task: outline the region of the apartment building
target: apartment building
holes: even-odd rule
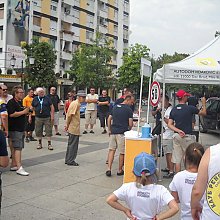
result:
[[[129,37],[129,25],[130,5],[129,0],[30,0],[0,0],[0,67],[5,74],[10,66],[10,56],[15,55],[16,59],[16,68],[20,68],[24,55],[20,47],[20,41],[26,41],[30,43],[33,38],[39,38],[40,41],[46,41],[52,44],[57,53],[57,59],[55,72],[58,79],[59,88],[61,95],[65,94],[68,87],[73,83],[65,72],[70,68],[70,62],[72,55],[82,43],[91,44],[94,37],[97,31],[113,40],[117,52],[113,58],[111,65],[116,69],[121,66],[122,62],[123,49],[128,47]]]

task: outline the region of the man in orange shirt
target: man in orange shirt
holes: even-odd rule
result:
[[[28,89],[28,94],[23,100],[23,106],[27,108],[30,108],[29,113],[26,117],[25,134],[25,140],[26,142],[33,141],[38,141],[34,138],[33,138],[32,134],[34,130],[35,126],[35,113],[32,109],[32,103],[34,94],[34,90],[32,89]]]

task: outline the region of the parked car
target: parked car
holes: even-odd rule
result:
[[[218,99],[218,97],[211,97],[207,99],[206,102],[206,109],[210,104],[214,103],[212,102]]]
[[[216,98],[210,102],[212,103],[208,105],[207,106],[207,115],[205,116],[200,116],[201,132],[210,132],[219,133],[220,135],[220,98]]]
[[[87,103],[86,102],[82,102],[80,108],[80,116],[81,118],[85,118],[85,114],[86,106]]]
[[[82,104],[81,102],[80,111],[80,116],[81,118],[85,118],[85,116],[86,104],[88,103],[84,102]],[[111,111],[114,105],[114,101],[112,99],[110,103],[110,109],[109,107],[110,111]],[[97,106],[97,117],[99,117],[99,106]]]

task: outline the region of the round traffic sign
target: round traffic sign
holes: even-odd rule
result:
[[[150,90],[150,100],[151,104],[153,107],[157,106],[160,100],[160,85],[157,81],[153,81],[155,82],[152,82]]]

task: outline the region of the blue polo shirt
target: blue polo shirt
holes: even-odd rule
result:
[[[45,118],[50,117],[52,101],[51,100],[48,96],[40,97],[36,96],[36,98],[35,96],[32,102],[32,105],[35,109],[35,113],[36,117],[43,118]],[[42,106],[41,104],[42,101]]]
[[[199,110],[195,107],[190,105],[184,104],[178,104],[178,105],[174,107],[171,111],[170,116],[169,118],[173,120],[175,124],[175,127],[185,132],[185,134],[192,134],[192,120],[193,114],[198,114],[199,112]]]
[[[130,107],[130,106],[123,104],[118,104],[114,106],[110,115],[112,115],[112,122],[113,120],[111,127],[111,133],[114,134],[125,134],[123,133],[129,130],[129,119],[132,118],[133,118],[133,113]]]

